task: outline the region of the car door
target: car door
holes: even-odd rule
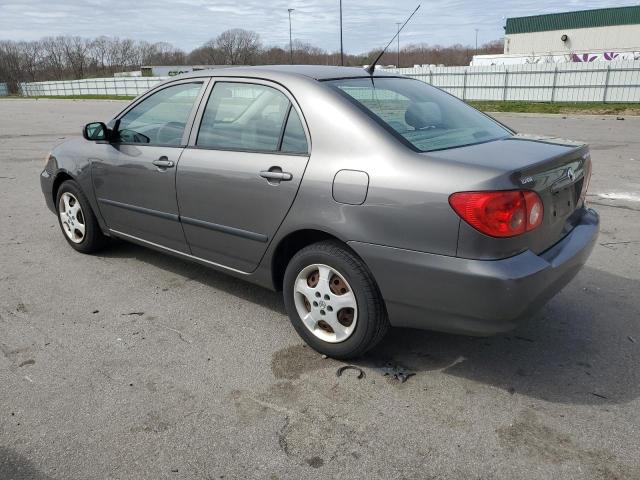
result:
[[[96,144],[95,154],[91,162],[93,186],[100,210],[109,228],[115,232],[188,254],[188,248],[180,222],[175,187],[175,172],[184,146],[187,142],[192,121],[205,84],[204,79],[193,79],[170,84],[150,94],[119,116],[114,125],[115,130],[113,142]]]
[[[188,146],[183,153],[177,172],[177,194],[185,236],[193,255],[232,269],[249,272],[255,269],[294,200],[309,157],[308,134],[300,111],[291,95],[285,90],[271,83],[254,80],[217,80],[213,85],[207,103],[203,102]]]

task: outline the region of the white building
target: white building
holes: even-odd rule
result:
[[[141,76],[146,77],[164,77],[168,76],[171,77],[190,72],[218,68],[226,68],[234,66],[232,65],[178,65],[174,66],[141,66]]]
[[[627,60],[640,60],[640,5],[627,7],[609,8],[524,17],[508,18],[505,28],[504,55],[478,55],[473,58],[472,65],[581,62]]]

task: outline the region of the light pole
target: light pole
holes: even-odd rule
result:
[[[341,66],[344,66],[344,62],[343,43],[343,31],[342,10],[342,0],[340,0],[339,4],[340,8],[340,54]]]
[[[290,8],[288,9],[289,21],[289,27],[290,47],[290,64],[293,64],[293,56],[292,41],[292,37],[291,18],[291,12],[295,10],[296,9]]]
[[[479,54],[478,53],[478,33],[479,29],[476,28],[475,31],[475,55]]]
[[[400,27],[402,24],[402,22],[396,22],[398,34],[397,32],[397,68],[400,68]]]

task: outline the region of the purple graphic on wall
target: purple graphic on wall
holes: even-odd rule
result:
[[[572,62],[581,63],[585,63],[592,62],[597,59],[598,55],[596,55],[585,53],[587,54],[572,54]]]
[[[571,54],[571,62],[580,63],[587,63],[592,62],[597,60],[601,61],[626,60],[634,60],[637,56],[637,52],[626,52],[622,54],[614,52],[605,52],[601,53],[597,53]]]

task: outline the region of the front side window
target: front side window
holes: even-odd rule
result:
[[[197,146],[207,148],[247,151],[274,152],[279,150],[284,124],[290,108],[290,103],[286,96],[275,88],[256,84],[225,82],[216,82],[205,109],[196,142]]]
[[[420,81],[403,78],[372,78],[337,79],[327,83],[373,117],[386,128],[418,151],[430,151],[452,148],[500,139],[513,134],[508,129],[457,99]]]
[[[155,145],[179,146],[182,142],[183,134],[190,114],[196,99],[202,87],[202,82],[193,82],[174,85],[163,89],[145,99],[130,110],[121,118],[118,128],[118,138],[120,142],[129,143],[141,143]]]

